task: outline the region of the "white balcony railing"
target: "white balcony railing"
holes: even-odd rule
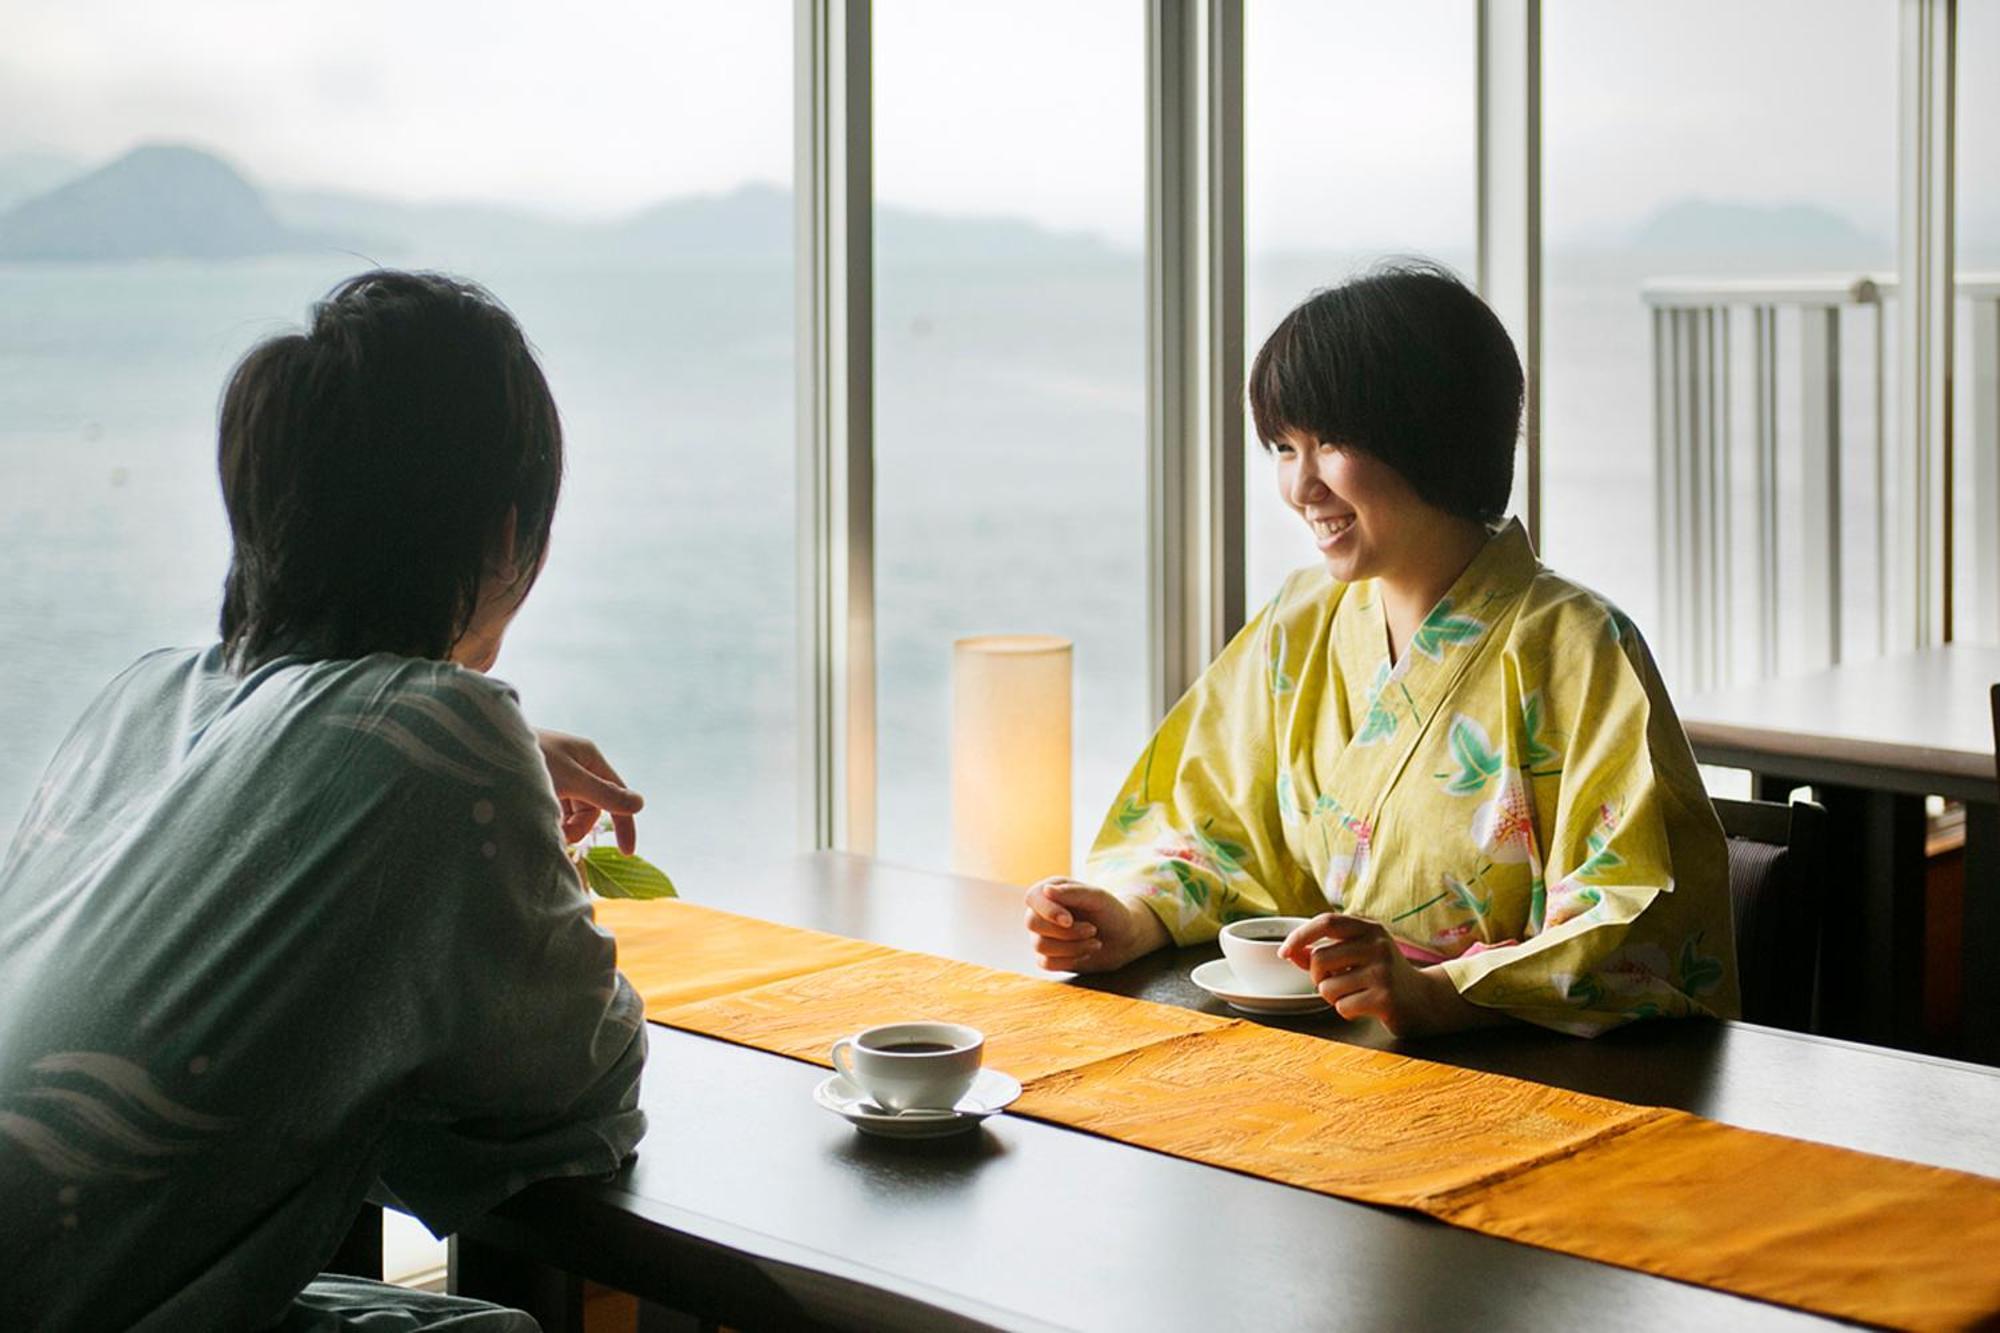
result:
[[[1647,282],[1641,292],[1652,318],[1654,466],[1663,658],[1677,687],[1695,689],[1838,662],[1848,637],[1857,544],[1847,521],[1871,507],[1876,649],[1888,647],[1888,571],[1896,533],[1907,530],[1911,493],[1899,483],[1886,409],[1885,312],[1895,302],[1894,278],[1861,276],[1775,279],[1676,279]],[[1960,312],[1969,316],[1971,374],[1958,386],[1966,467],[1954,482],[1970,498],[1972,576],[1961,622],[1979,638],[2000,637],[2000,275],[1979,275],[1958,282]],[[1867,396],[1857,412],[1843,386],[1843,366],[1867,365]],[[1858,463],[1871,495],[1843,503],[1842,476]],[[1868,341],[1868,349],[1843,348],[1843,327]],[[1736,379],[1748,366],[1749,402],[1736,400]],[[1739,465],[1735,442],[1747,427],[1750,456]],[[1863,458],[1842,457],[1858,426]],[[1793,444],[1795,458],[1781,457],[1781,439]],[[1801,552],[1788,572],[1786,555]]]

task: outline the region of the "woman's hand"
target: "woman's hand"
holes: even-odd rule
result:
[[[619,850],[629,856],[636,848],[636,827],[633,817],[644,807],[644,797],[628,788],[591,740],[558,732],[538,729],[537,739],[561,808],[561,831],[565,844],[577,843],[594,828],[601,814],[611,814]]]
[[[1168,943],[1170,937],[1154,912],[1139,901],[1124,899],[1105,890],[1062,877],[1041,880],[1026,892],[1027,921],[1042,968],[1055,971],[1096,972],[1113,970]]]
[[[1446,974],[1435,968],[1419,968],[1404,956],[1387,930],[1377,922],[1358,917],[1328,913],[1317,916],[1294,930],[1280,947],[1280,954],[1309,972],[1320,995],[1345,1019],[1374,1018],[1396,1036],[1434,1034],[1489,1024],[1495,1015],[1463,998]]]

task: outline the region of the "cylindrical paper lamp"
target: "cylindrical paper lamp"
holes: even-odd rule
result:
[[[1069,872],[1071,849],[1071,692],[1072,646],[1069,640],[1047,635],[992,635],[956,640],[953,659],[952,790],[953,869],[960,873],[1021,885]]]

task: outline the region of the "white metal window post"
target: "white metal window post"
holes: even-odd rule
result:
[[[1530,538],[1539,546],[1543,532],[1540,415],[1542,281],[1541,186],[1541,0],[1479,0],[1477,18],[1477,284],[1481,295],[1498,314],[1522,357],[1526,384],[1522,468],[1517,471],[1514,507],[1523,514]]]
[[[1896,334],[1898,368],[1897,440],[1902,484],[1910,489],[1899,509],[1910,525],[1886,574],[1892,578],[1890,651],[1914,648],[1953,638],[1952,436],[1955,272],[1954,241],[1954,104],[1956,0],[1902,0],[1900,33],[1898,190],[1899,310]]]
[[[797,464],[800,713],[800,845],[872,854],[876,841],[875,624],[873,564],[872,68],[870,0],[795,0],[795,127]]]
[[[1149,693],[1153,717],[1163,716],[1244,621],[1243,14],[1242,0],[1146,0],[1147,93],[1146,386],[1148,465]]]

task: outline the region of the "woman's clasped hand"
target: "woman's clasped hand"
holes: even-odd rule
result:
[[[1046,970],[1096,972],[1113,970],[1169,943],[1169,935],[1155,913],[1140,903],[1065,877],[1052,877],[1038,882],[1026,892],[1027,923],[1040,963]]]
[[[1309,972],[1320,996],[1345,1019],[1373,1018],[1395,1035],[1404,1036],[1472,1027],[1480,1011],[1462,998],[1445,973],[1411,963],[1384,926],[1370,919],[1325,912],[1295,929],[1280,947],[1280,955]]]

